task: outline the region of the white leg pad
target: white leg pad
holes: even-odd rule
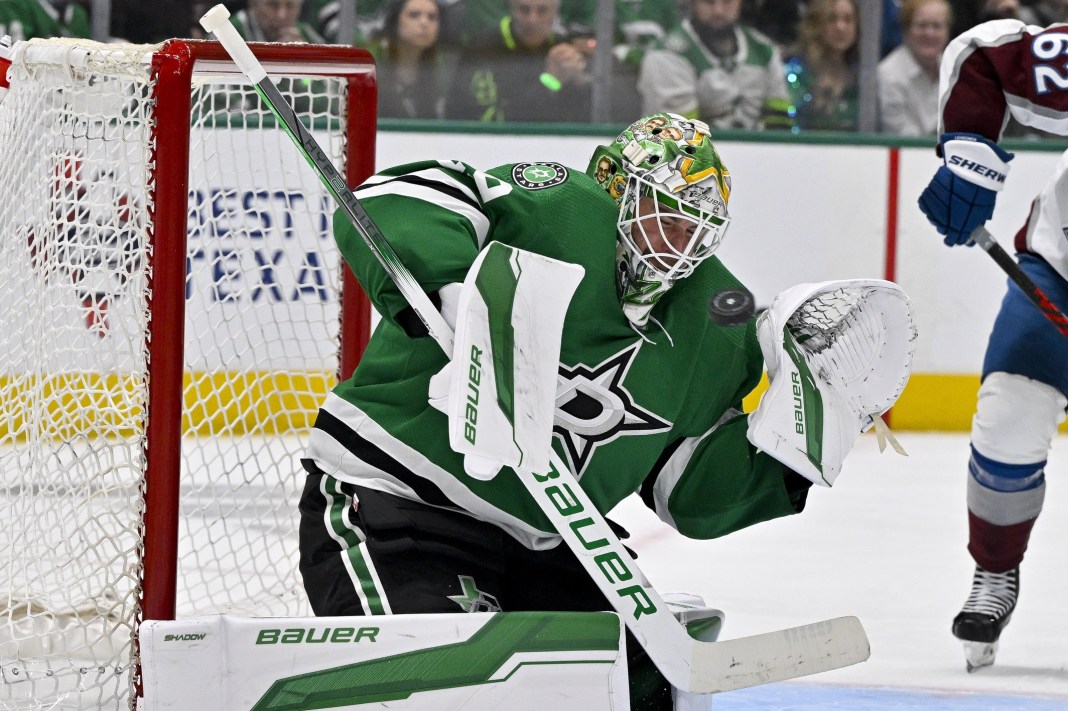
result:
[[[224,711],[271,707],[284,701],[289,708],[323,708],[323,703],[347,701],[344,707],[372,711],[546,711],[617,711],[630,706],[623,623],[615,613],[546,613],[475,613],[388,615],[367,617],[249,618],[221,615],[187,618],[176,621],[145,621],[139,629],[144,685],[143,711]],[[551,643],[537,642],[536,629],[552,628]]]

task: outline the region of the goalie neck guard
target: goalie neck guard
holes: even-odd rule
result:
[[[731,186],[730,176],[713,145],[707,124],[670,113],[656,113],[638,120],[622,132],[610,145],[597,147],[587,171],[619,205],[617,225],[617,290],[625,315],[635,326],[644,327],[655,304],[676,281],[687,276],[719,247],[729,223],[727,207]]]

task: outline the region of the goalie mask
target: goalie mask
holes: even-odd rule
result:
[[[617,286],[624,313],[635,326],[644,327],[655,304],[676,281],[687,276],[719,247],[729,223],[727,206],[730,190],[730,177],[711,141],[708,125],[671,113],[658,113],[642,118],[628,127],[610,144],[595,150],[587,171],[619,205],[617,261]]]

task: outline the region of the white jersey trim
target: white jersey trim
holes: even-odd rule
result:
[[[408,197],[439,206],[464,217],[470,222],[475,232],[480,247],[484,244],[490,227],[489,219],[484,213],[470,204],[481,205],[481,201],[466,185],[454,179],[441,169],[427,169],[409,174],[430,182],[438,183],[461,192],[470,199],[471,203],[456,199],[444,191],[436,190],[432,187],[416,185],[396,179],[410,176],[376,176],[364,182],[358,190],[358,198],[392,195]]]
[[[655,513],[661,520],[677,530],[677,525],[669,509],[669,500],[676,486],[688,468],[691,460],[699,445],[709,436],[718,429],[720,425],[742,414],[740,410],[732,408],[727,410],[712,428],[698,437],[685,438],[660,469],[652,493]]]
[[[1042,256],[1053,269],[1063,278],[1068,280],[1068,242],[1065,231],[1065,217],[1062,213],[1060,198],[1068,187],[1068,152],[1064,152],[1060,158],[1054,171],[1034,201],[1031,213],[1026,224],[1025,239],[1027,249]]]
[[[1060,135],[1068,134],[1068,112],[1057,111],[1051,108],[1038,105],[1022,97],[1005,93],[1006,101],[1013,117],[1022,124]]]

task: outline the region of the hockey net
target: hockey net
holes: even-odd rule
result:
[[[99,45],[87,41],[37,40],[17,45],[10,92],[0,107],[0,311],[0,521],[0,709],[120,709],[132,706],[138,682],[136,636],[139,620],[215,612],[262,615],[310,615],[297,570],[296,530],[302,438],[338,372],[350,372],[367,337],[368,309],[354,282],[344,271],[330,233],[331,199],[215,42],[174,41],[157,46]],[[252,45],[274,79],[352,185],[373,167],[375,92],[371,59],[361,50],[336,47]]]

